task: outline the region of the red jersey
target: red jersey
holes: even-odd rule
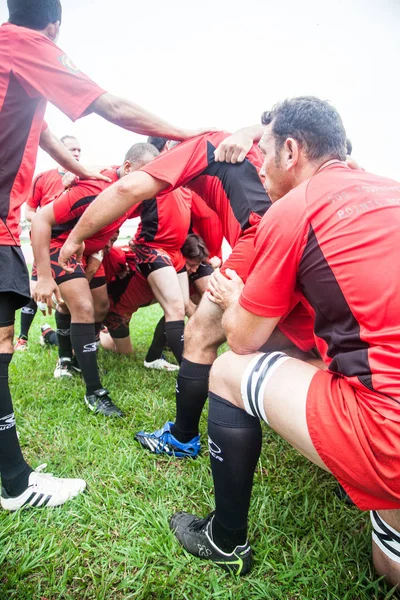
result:
[[[255,315],[267,317],[280,317],[289,309],[294,292],[301,292],[314,319],[314,334],[317,347],[330,371],[345,377],[363,399],[380,413],[400,422],[400,218],[400,183],[358,170],[352,170],[339,161],[329,161],[312,178],[295,188],[275,203],[262,220],[257,232],[255,258],[240,299],[240,305]]]
[[[198,136],[178,145],[171,150],[162,154],[141,169],[154,177],[170,184],[169,191],[185,185],[200,195],[208,206],[217,213],[222,224],[223,233],[229,244],[233,247],[244,232],[259,221],[271,204],[270,200],[257,173],[263,163],[258,147],[254,145],[244,161],[239,164],[231,164],[214,161],[214,152],[220,142],[231,134],[218,132]]]
[[[105,181],[93,180],[81,181],[67,190],[54,200],[53,207],[56,223],[52,229],[51,242],[51,247],[62,247],[64,243],[84,212],[88,207],[97,197],[101,192],[119,179],[117,170],[102,172],[111,179],[111,183]],[[100,251],[106,246],[110,239],[127,219],[132,217],[124,215],[112,223],[104,227],[93,236],[85,240],[85,257]]]
[[[62,181],[63,176],[57,168],[38,174],[34,180],[27,204],[30,208],[35,209],[39,207],[43,207],[50,203],[54,198],[56,196],[63,192],[64,188]]]
[[[82,116],[90,106],[104,91],[83,74],[79,72],[64,52],[45,36],[37,31],[7,23],[0,26],[0,245],[20,245],[19,238],[20,206],[26,201],[31,186],[47,99],[73,120]]]
[[[222,260],[222,252],[223,234],[221,221],[215,211],[211,209],[199,195],[193,192],[192,191],[191,204],[191,225],[193,232],[201,237],[205,243],[208,250],[210,258],[216,256]]]
[[[187,190],[179,189],[171,192],[163,193],[153,199],[147,200],[141,203],[131,211],[130,218],[137,217],[141,219],[138,229],[134,238],[135,243],[139,245],[144,245],[155,248],[160,248],[164,250],[180,250],[186,239],[189,231],[190,223],[190,217],[191,195]]]

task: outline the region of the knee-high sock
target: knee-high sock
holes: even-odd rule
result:
[[[247,535],[247,522],[254,472],[260,455],[262,442],[262,432],[259,419],[252,417],[242,410],[210,391],[209,398],[209,409],[208,426],[210,459],[214,483],[215,493],[216,511],[213,523],[213,536],[217,545],[226,551],[232,551],[236,545],[245,543]]]
[[[8,380],[8,372],[9,364],[12,358],[12,354],[0,354],[0,473],[3,487],[10,496],[17,496],[23,492],[28,486],[29,475],[32,471],[31,467],[27,464],[23,457],[16,432],[15,420]]]
[[[21,313],[21,326],[20,337],[24,337],[24,338],[28,339],[29,331],[36,314],[37,310],[37,303],[32,299],[27,305],[22,308]]]
[[[97,360],[95,333],[95,327],[94,323],[71,323],[71,340],[73,349],[77,360],[81,369],[86,386],[88,395],[102,388],[98,369]]]
[[[198,434],[199,423],[202,411],[206,402],[208,393],[208,385],[209,373],[212,365],[205,365],[191,362],[186,359],[183,359],[179,372],[177,380],[176,395],[176,418],[175,423],[171,430],[172,434],[180,441],[184,443],[189,441]]]
[[[179,365],[182,361],[184,342],[184,321],[182,320],[180,321],[171,321],[165,323],[165,329],[167,344],[173,353]]]
[[[57,328],[57,333],[59,352],[59,358],[72,358],[73,355],[70,335],[71,323],[71,314],[63,314],[56,310],[55,317]]]
[[[152,362],[160,358],[161,358],[167,340],[165,330],[165,317],[162,317],[158,323],[155,329],[152,342],[148,350],[146,357],[146,362]]]

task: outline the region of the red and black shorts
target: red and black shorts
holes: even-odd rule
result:
[[[125,277],[121,279],[117,279],[108,284],[108,292],[110,300],[110,308],[105,323],[112,338],[117,339],[125,338],[129,336],[129,324],[132,316],[139,308],[147,306],[154,301],[154,296],[150,286],[146,278],[136,271],[133,271]]]
[[[145,245],[136,245],[134,251],[135,263],[137,268],[143,277],[147,278],[152,272],[167,267],[173,267],[177,273],[183,272],[186,262],[180,250],[166,251],[161,248],[156,248]]]
[[[82,257],[82,262],[77,262],[74,256],[69,260],[69,266],[74,269],[72,273],[67,272],[59,265],[58,261],[61,247],[51,246],[50,249],[50,263],[52,276],[56,283],[58,285],[74,279],[86,278],[85,269],[87,257]],[[105,272],[102,264],[100,264],[99,268],[89,285],[90,289],[95,289],[106,284]],[[37,270],[36,265],[34,262],[31,277],[32,281],[37,281]]]

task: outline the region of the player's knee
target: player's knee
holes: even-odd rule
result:
[[[218,357],[214,362],[210,373],[209,384],[209,389],[215,393],[224,397],[226,396],[225,390],[233,383],[233,375],[231,362],[232,356],[232,352],[229,351]]]
[[[14,326],[9,326],[5,327],[0,327],[0,354],[13,354],[14,350],[13,348],[13,344]]]
[[[73,303],[70,307],[71,317],[74,322],[83,323],[89,323],[94,322],[95,318],[94,307],[91,298],[82,297],[78,298],[75,298]]]
[[[96,303],[95,310],[95,318],[96,322],[103,322],[105,319],[109,311],[110,305],[109,299],[108,296],[103,299],[102,298],[100,302]]]
[[[172,300],[168,303],[164,309],[165,315],[167,321],[173,321],[184,320],[185,314],[185,306],[182,298],[177,298]]]

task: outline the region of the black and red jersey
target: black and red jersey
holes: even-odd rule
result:
[[[191,194],[188,190],[178,189],[171,192],[163,193],[153,199],[147,200],[141,203],[131,211],[130,218],[139,216],[141,220],[138,229],[134,238],[134,242],[139,245],[146,245],[155,248],[160,248],[167,251],[180,250],[186,240],[190,226]]]
[[[27,206],[33,209],[46,206],[48,204],[57,196],[64,191],[65,188],[62,182],[63,175],[59,171],[58,169],[52,169],[36,176],[33,182],[31,191],[27,201]]]
[[[105,181],[95,180],[81,181],[64,192],[57,198],[53,201],[53,207],[56,224],[52,229],[51,242],[51,247],[61,247],[64,243],[84,212],[102,191],[117,181],[119,177],[117,170],[103,171],[103,173],[111,179],[111,183]],[[106,226],[85,241],[85,250],[84,254],[88,256],[101,250],[106,246],[110,239],[127,219],[132,217],[124,215],[112,223]]]
[[[73,120],[82,116],[90,106],[104,91],[77,69],[67,55],[50,40],[39,32],[5,22],[0,28],[0,245],[20,245],[19,238],[20,206],[26,201],[31,186],[47,100],[51,102]]]
[[[224,132],[216,132],[202,135],[191,139],[162,154],[141,169],[153,177],[169,183],[168,192],[184,185],[200,195],[212,210],[216,212],[220,219],[224,236],[232,247],[249,227],[256,224],[270,207],[271,203],[258,174],[262,164],[262,159],[258,147],[254,145],[243,162],[239,164],[215,162],[214,151],[223,140],[231,134]]]

